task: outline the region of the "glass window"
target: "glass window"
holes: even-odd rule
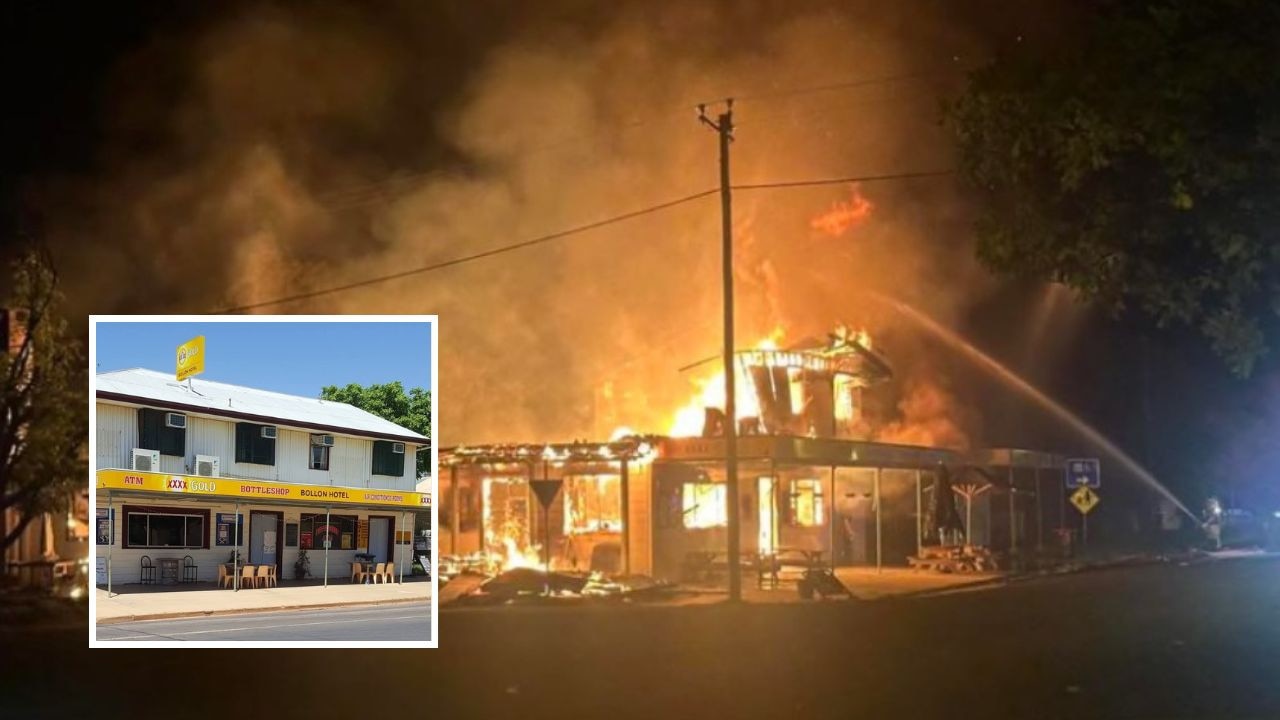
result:
[[[357,516],[329,515],[327,523],[325,513],[301,514],[299,525],[299,547],[309,549],[324,549],[326,540],[330,543],[329,548],[334,550],[347,549],[354,549],[357,525]]]
[[[822,486],[820,481],[816,479],[797,479],[790,482],[790,522],[793,526],[804,527],[811,527],[824,525],[824,503]]]
[[[310,464],[310,469],[319,470],[328,470],[329,466],[330,446],[318,445],[311,445]]]
[[[683,524],[685,528],[706,528],[727,526],[726,486],[722,483],[683,483],[682,508]]]
[[[192,515],[184,514],[180,511],[166,511],[157,509],[149,511],[126,511],[127,541],[126,547],[147,548],[207,548],[206,519],[205,515]]]
[[[564,500],[565,506],[564,529],[566,534],[601,531],[620,531],[622,526],[620,475],[596,475],[592,476],[574,476],[567,478],[564,487]]]

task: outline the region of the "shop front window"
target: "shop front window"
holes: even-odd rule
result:
[[[208,548],[207,528],[208,518],[206,514],[193,514],[175,509],[137,509],[127,508],[125,512],[126,532],[126,548]]]
[[[619,475],[594,475],[590,476],[573,476],[566,479],[564,486],[564,501],[565,505],[564,532],[569,534],[604,531],[609,532],[619,532],[622,526],[621,505],[621,484]]]
[[[682,514],[684,527],[690,529],[720,527],[727,526],[726,484],[720,483],[708,483],[684,483],[682,491]]]
[[[802,527],[812,527],[824,525],[824,500],[821,482],[816,479],[797,479],[790,482],[790,522],[793,526]]]
[[[306,549],[324,549],[328,541],[327,548],[334,550],[350,550],[356,548],[356,532],[358,524],[356,516],[336,515],[329,515],[327,519],[324,513],[316,514],[301,514],[299,525],[299,547]]]

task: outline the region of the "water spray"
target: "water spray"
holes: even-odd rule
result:
[[[903,315],[1001,381],[1024,395],[1084,436],[1089,441],[1104,451],[1147,485],[1172,503],[1195,522],[1199,523],[1197,516],[1166,487],[1133,458],[1081,418],[1008,368],[973,345],[956,333],[942,325],[926,313],[905,302],[875,291],[866,291],[870,297]]]

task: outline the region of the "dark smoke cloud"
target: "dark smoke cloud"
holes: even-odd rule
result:
[[[695,121],[693,103],[738,95],[734,175],[740,183],[948,168],[951,158],[937,119],[939,98],[959,85],[959,68],[976,60],[981,43],[937,4],[634,4],[577,18],[552,3],[487,20],[412,3],[373,6],[332,4],[243,10],[224,23],[155,42],[119,68],[100,175],[47,181],[52,239],[84,311],[202,312],[335,285],[483,250],[704,190],[717,182],[715,137]],[[438,272],[278,307],[267,312],[415,312],[441,316],[442,443],[547,439],[605,434],[616,421],[659,432],[693,387],[675,368],[717,352],[720,308],[718,204],[709,199],[563,241]],[[839,321],[868,328],[894,361],[906,387],[921,388],[925,374],[947,373],[944,363],[917,364],[918,338],[862,294],[866,287],[902,296],[947,319],[960,317],[990,281],[973,263],[963,202],[948,178],[859,186],[875,209],[869,219],[835,236],[811,228],[811,219],[852,193],[850,186],[737,193],[739,333],[747,344],[781,326],[794,339],[825,333]],[[790,89],[928,70],[942,74],[860,88],[786,95]],[[160,66],[160,81],[146,81],[145,68]]]

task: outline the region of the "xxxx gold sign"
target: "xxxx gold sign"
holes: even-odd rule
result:
[[[204,372],[205,368],[205,338],[202,334],[177,347],[176,352],[176,370],[175,374],[176,380],[180,381]]]
[[[101,489],[116,489],[194,495],[215,498],[255,498],[269,500],[381,506],[404,508],[430,508],[431,494],[417,492],[319,486],[229,478],[212,478],[121,470],[99,470],[97,476],[97,487]]]

